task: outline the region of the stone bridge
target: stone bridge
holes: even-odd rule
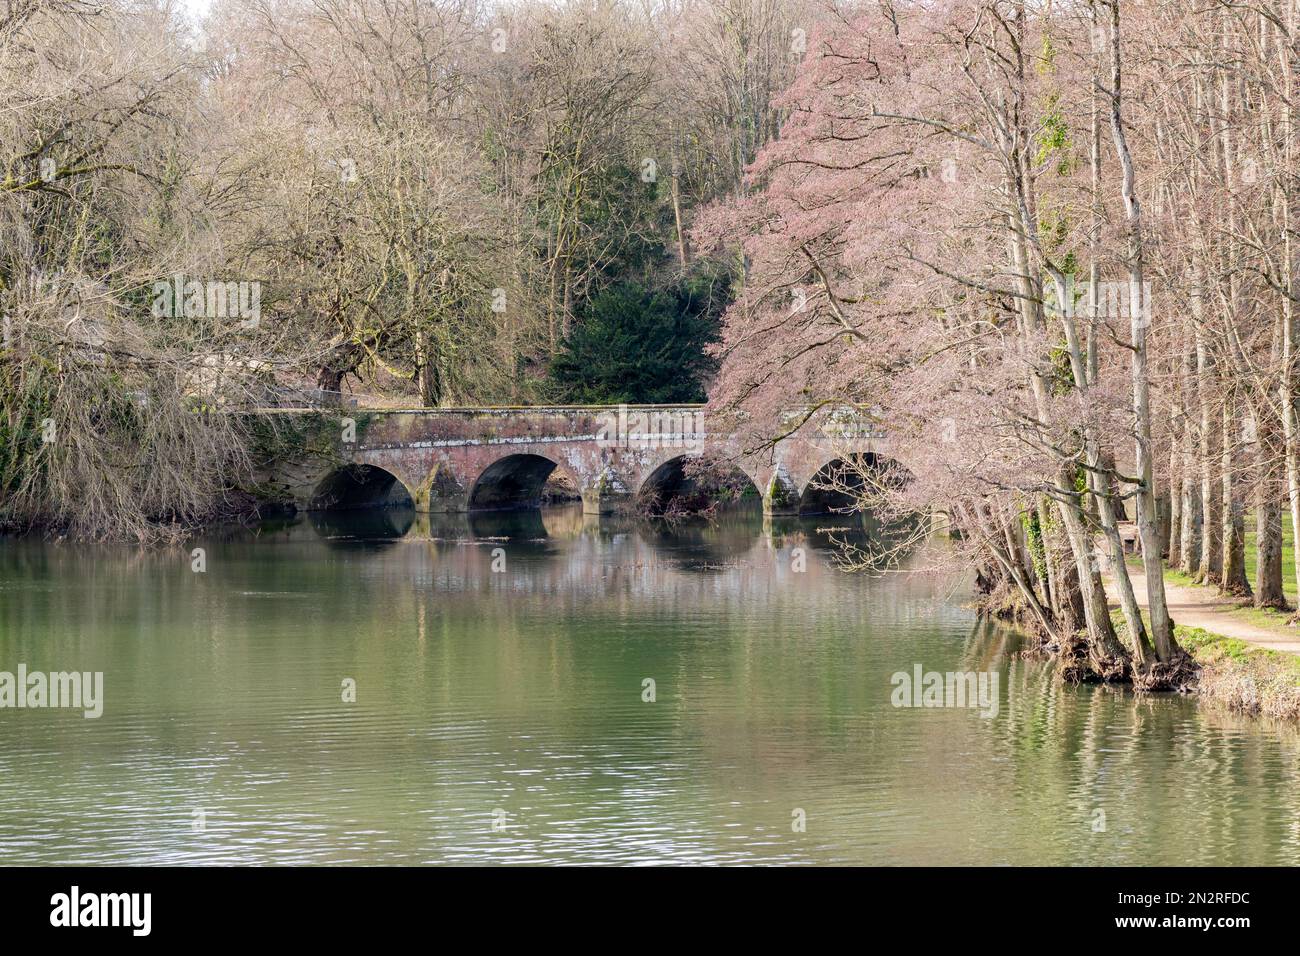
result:
[[[561,485],[582,500],[584,514],[607,514],[625,509],[638,493],[681,486],[685,461],[703,453],[722,457],[750,481],[770,516],[832,511],[835,494],[819,487],[818,475],[837,469],[846,456],[883,456],[877,439],[841,414],[824,417],[820,425],[809,424],[761,453],[746,453],[735,438],[707,431],[704,406],[636,406],[462,408],[397,410],[265,410],[268,415],[311,416],[317,429],[311,452],[294,461],[279,461],[264,475],[270,495],[303,511],[399,502],[408,498],[418,512],[456,512],[537,506],[546,488]]]

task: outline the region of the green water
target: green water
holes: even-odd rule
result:
[[[1215,714],[1177,697],[1137,699],[1121,691],[1058,686],[1046,665],[1016,657],[1017,635],[975,623],[963,583],[925,573],[872,577],[841,572],[819,526],[800,520],[765,526],[756,515],[675,530],[589,519],[566,508],[433,524],[393,511],[364,514],[360,526],[308,520],[194,541],[173,552],[0,540],[0,669],[103,671],[105,701],[99,720],[65,709],[0,709],[0,863],[459,863],[1292,864],[1300,862],[1300,742],[1292,731]],[[919,665],[934,671],[995,671],[999,712],[990,719],[969,708],[894,708],[891,676]],[[205,550],[206,571],[192,571],[194,547]],[[356,702],[343,701],[346,680],[355,681]]]

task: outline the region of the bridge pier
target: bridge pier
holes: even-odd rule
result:
[[[784,468],[778,466],[762,492],[763,515],[767,517],[785,517],[798,516],[800,509],[801,495]]]
[[[580,490],[584,515],[606,515],[630,511],[633,506],[633,496],[624,483],[611,469],[605,468],[586,486]]]
[[[788,504],[780,501],[774,501],[770,498],[765,496],[763,500],[763,515],[768,518],[779,517],[797,517],[799,514],[799,508],[797,502],[793,505]]]
[[[469,511],[464,494],[460,496],[432,494],[425,493],[416,496],[414,500],[414,509],[417,513],[436,514],[448,514],[465,513]]]
[[[461,482],[457,480],[445,464],[439,463],[433,467],[426,479],[414,489],[412,497],[415,511],[422,513],[459,513],[468,511],[468,493]]]

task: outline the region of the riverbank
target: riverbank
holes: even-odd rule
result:
[[[1300,632],[1281,623],[1286,617],[1280,613],[1275,623],[1247,604],[1221,595],[1211,587],[1179,582],[1177,572],[1166,572],[1166,592],[1178,642],[1201,667],[1194,692],[1203,700],[1236,713],[1295,721],[1300,719]],[[1135,593],[1144,611],[1147,606],[1146,579],[1140,568],[1129,567]],[[1115,610],[1116,629],[1124,629],[1123,617]]]

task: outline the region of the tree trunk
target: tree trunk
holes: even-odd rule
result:
[[[1285,470],[1293,545],[1300,540],[1300,433],[1300,422],[1297,417],[1296,346],[1296,321],[1294,305],[1294,269],[1292,235],[1293,221],[1290,190],[1285,187],[1289,180],[1278,178],[1281,185],[1280,208],[1282,247],[1283,370],[1280,392],[1285,449]],[[1276,41],[1284,82],[1282,129],[1284,137],[1283,168],[1292,169],[1295,150],[1293,97],[1294,91],[1293,45],[1288,38],[1295,37],[1297,5],[1293,3],[1289,6],[1286,30],[1277,30]],[[1300,561],[1295,561],[1297,595],[1300,596]]]
[[[1034,549],[1032,540],[1029,547],[1031,562],[1037,564],[1035,559],[1042,560],[1042,583],[1044,587],[1044,603],[1051,607],[1054,617],[1061,618],[1059,571],[1059,563],[1053,554],[1048,538],[1048,527],[1045,518],[1047,508],[1042,495],[1035,495],[1033,503],[1033,510],[1028,518],[1037,531],[1037,553]]]
[[[1125,561],[1125,556],[1113,506],[1114,483],[1110,476],[1093,471],[1090,475],[1090,481],[1094,486],[1099,518],[1107,548],[1112,577],[1119,595],[1120,604],[1128,630],[1135,671],[1144,672],[1155,662],[1155,656],[1148,640],[1140,609]],[[1112,464],[1104,459],[1097,464],[1105,469]]]
[[[1072,551],[1059,522],[1053,519],[1054,511],[1044,496],[1039,496],[1039,511],[1044,547],[1049,565],[1052,570],[1052,584],[1055,609],[1063,630],[1072,633],[1086,626],[1086,617],[1076,564],[1073,560]]]
[[[1280,501],[1282,496],[1281,467],[1282,451],[1277,440],[1277,429],[1270,416],[1262,409],[1257,415],[1257,453],[1259,464],[1256,503],[1256,574],[1254,603],[1256,607],[1283,609],[1287,607],[1284,591],[1281,556],[1282,544],[1282,529]]]
[[[1222,563],[1220,532],[1219,500],[1213,466],[1218,457],[1216,443],[1218,418],[1213,412],[1210,399],[1212,384],[1211,364],[1203,337],[1198,328],[1196,332],[1197,364],[1197,387],[1200,411],[1200,446],[1199,451],[1201,475],[1200,494],[1203,520],[1201,559],[1195,578],[1202,583],[1210,583],[1218,580]]]
[[[670,189],[680,266],[683,271],[689,266],[690,258],[689,243],[684,229],[679,185],[678,162],[675,149],[671,161],[671,172]]]
[[[1093,663],[1098,673],[1105,675],[1112,671],[1116,663],[1126,657],[1115,633],[1101,576],[1093,558],[1090,538],[1083,523],[1080,495],[1075,489],[1073,469],[1063,465],[1058,475],[1058,489],[1069,501],[1058,501],[1058,512],[1067,535],[1075,559]]]
[[[1297,419],[1295,369],[1296,355],[1294,314],[1289,302],[1286,302],[1284,319],[1286,338],[1283,359],[1284,369],[1279,398],[1282,408],[1285,450],[1285,473],[1289,514],[1293,537],[1293,548],[1300,537],[1300,460],[1300,423]],[[1295,564],[1297,594],[1300,595],[1300,559]],[[1289,264],[1285,269],[1285,282],[1288,289],[1291,284],[1291,270]]]
[[[342,381],[345,374],[343,370],[328,366],[323,366],[318,371],[316,378],[316,387],[323,391],[340,392]]]
[[[430,349],[427,334],[422,330],[415,333],[415,355],[416,377],[422,405],[426,407],[437,407],[441,400],[442,385],[438,367],[438,356]]]
[[[1245,568],[1244,506],[1237,494],[1234,455],[1239,445],[1240,428],[1235,415],[1235,396],[1229,394],[1224,397],[1222,412],[1221,445],[1222,506],[1221,510],[1223,555],[1220,589],[1225,594],[1236,596],[1250,596],[1251,592]]]
[[[1112,73],[1110,86],[1112,135],[1122,171],[1121,192],[1125,208],[1128,237],[1129,307],[1132,352],[1131,367],[1133,407],[1136,430],[1136,461],[1139,484],[1135,506],[1148,592],[1148,607],[1156,653],[1161,663],[1171,663],[1181,652],[1174,637],[1165,589],[1156,514],[1147,343],[1149,307],[1146,296],[1141,208],[1137,193],[1136,176],[1122,117],[1122,81],[1119,3],[1111,5],[1111,25],[1110,42]]]
[[[1180,567],[1189,574],[1195,575],[1201,563],[1202,537],[1202,504],[1196,459],[1198,444],[1197,427],[1192,415],[1191,405],[1194,391],[1194,355],[1185,347],[1182,352],[1181,397],[1178,418],[1182,425],[1181,498],[1180,510],[1182,522],[1180,533]]]
[[[1170,433],[1170,508],[1168,524],[1168,537],[1167,558],[1170,567],[1179,567],[1181,562],[1182,479],[1178,437],[1175,427]]]
[[[1281,555],[1282,539],[1281,510],[1276,500],[1264,500],[1266,494],[1261,487],[1260,500],[1256,508],[1256,578],[1254,603],[1256,607],[1288,609],[1283,589],[1283,579]]]

